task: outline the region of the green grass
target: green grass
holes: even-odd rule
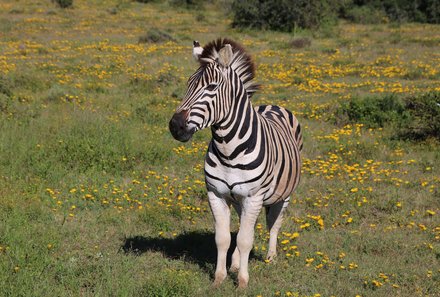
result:
[[[430,137],[418,142],[396,139],[393,125],[369,126],[360,119],[335,123],[335,113],[340,104],[349,104],[353,98],[413,98],[440,91],[438,56],[439,25],[353,25],[342,22],[331,37],[305,31],[296,33],[312,42],[304,48],[291,47],[293,35],[268,31],[234,30],[229,27],[231,20],[220,3],[210,3],[199,9],[171,8],[169,4],[156,2],[144,4],[133,1],[78,1],[69,9],[62,9],[48,1],[2,1],[0,7],[0,67],[0,272],[0,296],[318,296],[440,296],[440,153],[438,140]],[[279,239],[279,255],[273,263],[263,262],[268,239],[263,216],[259,218],[254,247],[250,262],[250,282],[248,290],[237,290],[236,274],[230,275],[222,286],[215,290],[210,287],[215,269],[215,249],[212,216],[208,207],[203,179],[203,161],[210,135],[209,130],[198,132],[190,143],[182,144],[175,141],[168,132],[168,122],[184,94],[186,82],[197,66],[191,56],[192,39],[199,40],[203,44],[220,36],[228,36],[241,42],[254,57],[257,65],[257,79],[264,87],[253,99],[255,104],[277,104],[292,110],[302,122],[304,137],[303,174],[300,186],[292,199]],[[168,33],[172,41],[139,43],[150,27]],[[237,234],[238,220],[234,214],[232,233]]]

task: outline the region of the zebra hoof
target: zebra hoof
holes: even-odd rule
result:
[[[212,287],[214,288],[218,288],[222,283],[222,281],[220,280],[216,280],[218,279],[214,280],[213,284],[212,282]]]
[[[268,253],[266,258],[265,262],[269,263],[274,261],[277,255],[276,253]]]
[[[241,289],[246,289],[248,286],[248,280],[244,279],[245,278],[238,277],[238,288]]]
[[[212,285],[212,287],[216,288],[220,286],[225,279],[226,277],[226,272],[225,274],[221,273],[218,273],[215,277],[215,279]]]

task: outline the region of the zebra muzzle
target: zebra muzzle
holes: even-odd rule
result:
[[[175,113],[171,119],[169,123],[169,129],[172,135],[175,139],[179,141],[184,142],[190,140],[196,129],[190,129],[187,124],[187,120],[188,112],[187,110],[182,110],[182,111]]]

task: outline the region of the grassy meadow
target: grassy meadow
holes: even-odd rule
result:
[[[440,296],[440,144],[431,138],[419,143],[394,137],[394,125],[373,126],[358,122],[344,122],[336,117],[338,107],[354,98],[394,96],[404,98],[440,91],[440,25],[400,24],[357,25],[343,22],[334,28],[290,33],[231,29],[225,1],[210,2],[202,8],[190,9],[159,2],[144,4],[127,0],[75,1],[72,8],[62,9],[50,1],[2,0],[0,4],[0,296],[353,296]],[[168,130],[168,122],[185,92],[187,78],[198,68],[191,55],[192,39],[205,43],[220,36],[233,38],[243,44],[254,57],[257,67],[257,80],[264,87],[253,99],[255,104],[278,104],[296,113],[303,127],[304,139],[302,180],[289,208],[279,238],[279,255],[272,264],[264,261],[268,236],[262,215],[259,219],[253,253],[250,260],[250,281],[248,290],[236,290],[236,275],[230,275],[219,289],[211,289],[216,257],[212,218],[207,202],[203,171],[204,156],[210,136],[210,131],[198,132],[190,143],[182,144],[174,140]],[[149,41],[154,32],[167,33],[157,42]],[[233,215],[232,233],[236,235],[238,218]]]

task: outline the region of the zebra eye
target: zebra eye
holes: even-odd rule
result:
[[[216,89],[217,85],[218,84],[214,84],[213,83],[209,84],[206,88],[206,90],[210,91],[214,91]]]

